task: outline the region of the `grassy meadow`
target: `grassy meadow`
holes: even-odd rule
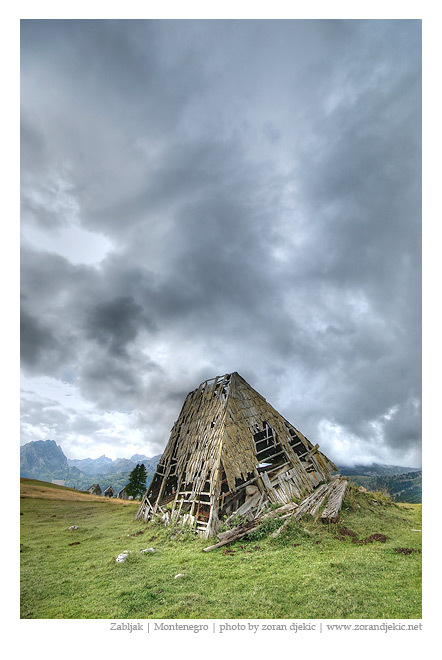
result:
[[[421,509],[419,504],[393,504],[380,494],[358,492],[357,487],[349,487],[338,524],[330,525],[308,518],[290,524],[279,537],[272,539],[271,532],[279,523],[271,521],[245,539],[205,554],[201,550],[214,541],[198,538],[189,529],[134,522],[137,503],[99,497],[41,482],[21,479],[21,618],[110,618],[114,619],[173,618],[340,618],[421,618],[421,532]],[[125,563],[116,563],[115,558],[125,550],[132,551]],[[362,542],[371,535],[387,535],[386,541]],[[155,553],[142,554],[139,550],[154,547]],[[78,525],[78,530],[68,531],[71,525]]]

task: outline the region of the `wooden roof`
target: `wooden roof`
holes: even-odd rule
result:
[[[293,434],[303,443],[307,452],[314,448],[304,435],[286,420],[255,390],[236,372],[204,382],[187,396],[178,419],[172,430],[170,439],[159,463],[165,464],[175,456],[177,464],[176,469],[179,481],[192,484],[195,491],[199,492],[208,478],[222,465],[230,488],[235,488],[235,479],[245,479],[259,464],[254,435],[263,430],[265,422],[275,431],[278,439],[287,455],[300,469],[300,477],[302,481],[309,479],[303,475],[298,456],[292,448]],[[338,468],[318,450],[312,457],[318,472],[326,478],[329,473]]]

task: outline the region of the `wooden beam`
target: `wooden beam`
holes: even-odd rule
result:
[[[329,500],[322,513],[321,518],[324,522],[329,522],[334,523],[338,520],[339,514],[346,491],[349,482],[341,477],[334,490],[331,494]]]

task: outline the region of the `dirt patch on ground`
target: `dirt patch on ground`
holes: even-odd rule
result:
[[[68,544],[70,546],[78,545],[81,543],[78,541],[73,542]]]
[[[359,539],[356,533],[341,525],[338,530],[340,534],[337,538],[340,540],[346,540],[347,536],[351,538],[353,543],[361,545],[375,542],[376,541],[384,543],[389,539],[386,535],[378,533],[373,534],[370,536],[363,539]]]
[[[374,534],[366,538],[363,542],[366,543],[370,543],[374,541],[378,541],[384,543],[390,538],[383,534],[377,533]]]
[[[390,538],[383,534],[376,533],[364,539],[353,539],[353,542],[360,545],[365,544],[372,543],[376,541],[379,542],[384,543]]]
[[[337,538],[339,539],[337,540],[344,540],[347,538],[345,537],[350,537],[354,539],[358,539],[356,533],[351,530],[350,530],[344,526],[339,526],[338,530],[340,534]]]
[[[132,534],[127,535],[130,537],[134,537],[144,534],[144,530],[140,530]]]
[[[357,534],[351,530],[350,530],[344,526],[340,526],[338,531],[339,531],[342,536],[348,536],[352,537],[357,538]]]
[[[412,554],[413,553],[421,553],[421,550],[417,549],[405,548],[394,548],[394,551],[399,554],[408,555]]]

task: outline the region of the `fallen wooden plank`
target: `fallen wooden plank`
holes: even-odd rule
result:
[[[203,549],[205,553],[231,543],[245,536],[252,531],[262,523],[255,519],[250,522],[240,526],[242,529],[235,528],[235,533],[227,536],[227,538],[224,538],[219,542]]]

